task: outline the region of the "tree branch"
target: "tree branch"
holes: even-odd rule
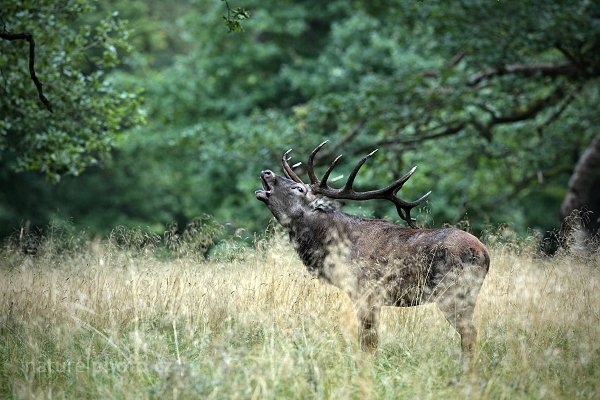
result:
[[[559,118],[562,114],[575,99],[575,93],[582,87],[578,86],[576,90],[569,94],[564,101],[557,110],[548,117],[541,125],[536,128],[540,136],[543,135],[545,129],[547,128]]]
[[[485,122],[470,118],[460,121],[453,121],[424,132],[420,132],[421,136],[413,135],[401,138],[397,132],[394,138],[383,139],[373,144],[369,145],[369,149],[361,148],[355,150],[359,153],[369,150],[373,147],[382,147],[390,145],[409,145],[454,135],[465,129],[468,125],[472,125],[488,141],[492,141],[492,128],[497,125],[506,124],[527,120],[535,117],[549,106],[565,97],[565,91],[563,85],[558,85],[551,94],[533,101],[525,107],[517,107],[511,114],[499,115],[491,108],[483,104],[475,104],[490,115],[490,119]],[[513,74],[529,77],[539,75],[550,77],[562,76],[579,77],[583,73],[577,65],[571,62],[566,62],[559,64],[513,64],[497,69],[489,69],[475,74],[466,82],[467,86],[474,87],[485,80],[504,75]],[[460,52],[453,56],[441,69],[446,70],[452,69],[465,58],[465,52]],[[559,111],[553,115],[542,125],[542,129],[557,119],[572,100],[572,97],[562,105]],[[440,71],[432,70],[424,70],[419,75],[426,77],[436,77],[440,75]],[[355,130],[341,140],[340,145],[353,139],[357,131]],[[331,149],[327,156],[331,155],[335,149]]]
[[[34,66],[35,62],[35,42],[31,33],[18,33],[0,32],[0,39],[11,41],[18,40],[26,40],[29,44],[29,68],[30,76],[36,87],[38,93],[38,97],[45,107],[49,112],[53,112],[51,104],[45,96],[43,92],[43,86],[36,75]]]
[[[422,136],[414,136],[407,138],[385,139],[369,145],[368,150],[366,147],[358,149],[359,154],[360,153],[380,147],[391,145],[404,145],[424,142],[428,140],[437,139],[446,136],[450,136],[458,133],[466,127],[466,123],[463,121],[458,121],[444,127],[446,128],[440,132],[432,133]]]
[[[489,124],[490,126],[521,121],[535,117],[538,113],[547,107],[550,103],[563,97],[564,93],[562,86],[558,86],[550,95],[533,102],[532,104],[525,108],[516,111],[512,114],[501,116],[493,117]]]
[[[564,89],[559,84],[550,95],[534,101],[526,107],[522,108],[518,108],[510,114],[498,116],[495,111],[483,104],[475,104],[480,108],[492,116],[488,121],[484,122],[480,121],[474,117],[469,121],[482,136],[490,143],[493,137],[492,128],[497,125],[512,123],[530,119],[535,117],[550,105],[564,96]]]
[[[369,149],[361,148],[356,151],[360,153],[368,150],[373,147],[382,147],[390,145],[408,145],[423,142],[457,134],[467,127],[469,124],[473,125],[486,140],[492,141],[492,128],[497,125],[506,124],[526,120],[534,117],[544,110],[550,104],[563,97],[564,91],[562,86],[558,86],[551,94],[535,101],[523,109],[517,110],[510,114],[498,116],[491,109],[483,108],[491,115],[491,119],[486,123],[480,122],[473,118],[460,121],[454,121],[444,125],[429,130],[427,134],[420,136],[413,135],[407,138],[398,137],[391,139],[384,139],[379,141],[374,144],[369,145]],[[442,127],[442,131],[435,131]]]
[[[489,212],[494,212],[498,204],[502,204],[508,202],[537,182],[541,186],[545,180],[552,179],[562,175],[567,174],[572,170],[566,166],[556,166],[556,167],[545,169],[536,169],[534,173],[524,176],[518,181],[513,183],[512,186],[506,185],[512,189],[507,193],[497,195],[492,197],[480,207],[483,209],[480,211]]]
[[[560,64],[512,64],[501,68],[493,69],[488,69],[472,76],[468,83],[468,86],[475,86],[483,81],[493,77],[511,74],[521,75],[529,77],[536,75],[540,75],[549,77],[566,76],[575,77],[580,75],[581,71],[572,63],[564,63]]]
[[[456,54],[448,61],[444,65],[441,70],[449,70],[453,68],[462,61],[466,54],[465,52],[461,50]],[[440,71],[432,69],[428,69],[430,70],[425,70],[420,73],[421,76],[430,78],[434,78],[440,76]]]
[[[576,66],[580,69],[582,70],[584,69],[579,61],[565,48],[560,44],[556,44],[556,49],[558,49],[572,64]]]

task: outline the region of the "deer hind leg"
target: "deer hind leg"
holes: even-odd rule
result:
[[[466,369],[470,369],[475,360],[475,354],[477,347],[477,330],[473,323],[473,316],[478,294],[485,276],[485,271],[481,271],[481,267],[466,265],[459,270],[455,270],[455,275],[451,276],[452,272],[448,274],[448,279],[439,283],[437,290],[438,294],[435,301],[442,312],[451,325],[458,331],[461,339],[462,361],[463,365]]]

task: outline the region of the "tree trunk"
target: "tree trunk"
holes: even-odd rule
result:
[[[563,222],[576,210],[583,214],[582,223],[583,227],[590,233],[594,234],[599,232],[600,224],[600,132],[591,142],[578,161],[571,177],[569,181],[568,190],[560,209],[561,219]]]

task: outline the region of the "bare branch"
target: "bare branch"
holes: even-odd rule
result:
[[[32,34],[28,33],[18,33],[0,32],[0,39],[11,41],[18,40],[26,40],[29,44],[29,68],[30,76],[36,87],[38,93],[38,97],[45,107],[49,112],[53,112],[51,104],[45,96],[43,92],[43,86],[36,74],[34,65],[35,63],[35,42]]]

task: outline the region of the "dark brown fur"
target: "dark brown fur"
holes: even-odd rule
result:
[[[350,215],[331,209],[322,198],[313,194],[309,186],[276,175],[269,171],[264,171],[261,176],[264,190],[257,191],[257,198],[266,204],[281,224],[288,230],[290,238],[303,262],[311,273],[345,291],[356,305],[359,322],[359,338],[363,348],[374,349],[378,344],[378,320],[381,306],[410,306],[433,302],[437,304],[448,320],[458,331],[461,336],[461,346],[466,356],[471,356],[476,343],[477,333],[472,321],[473,311],[478,293],[489,267],[490,260],[485,246],[471,234],[454,228],[430,229],[405,228],[382,220],[371,220]]]

